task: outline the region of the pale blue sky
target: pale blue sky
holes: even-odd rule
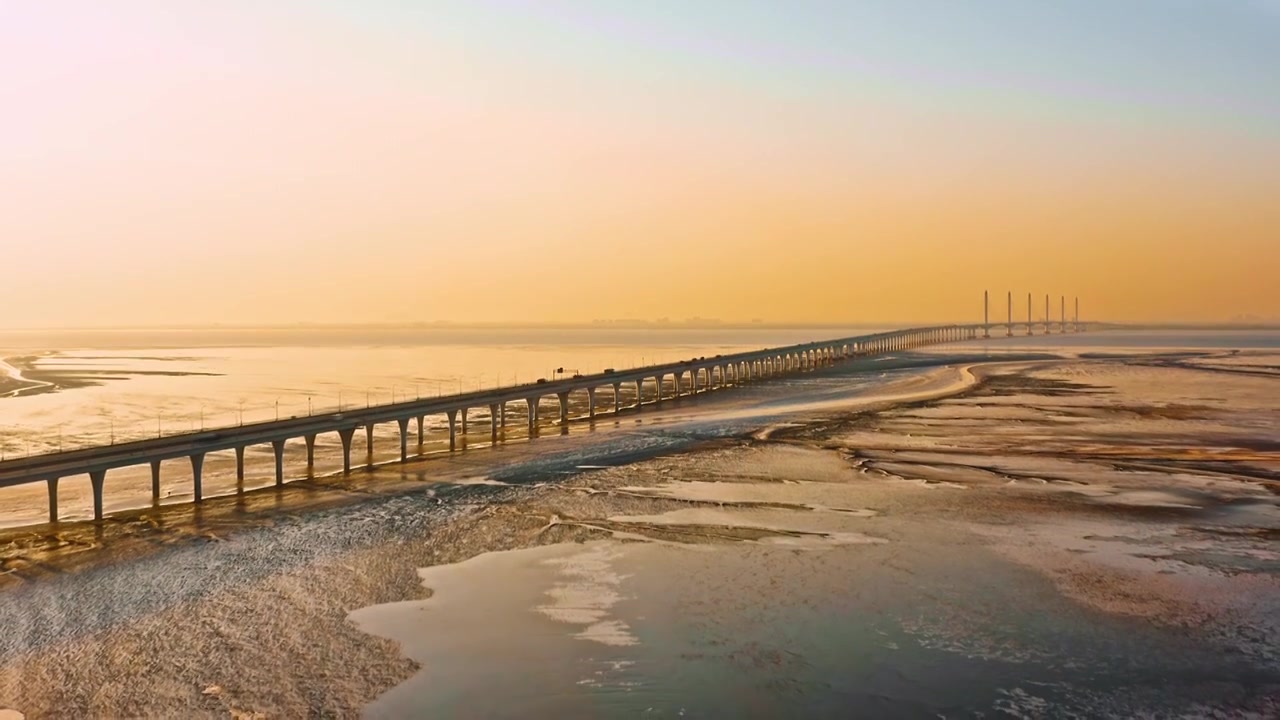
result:
[[[867,90],[925,105],[968,105],[976,112],[1015,111],[1110,119],[1119,122],[1163,122],[1226,127],[1249,133],[1277,133],[1280,128],[1280,5],[1272,0],[1070,0],[1050,3],[1025,0],[798,0],[789,1],[725,0],[627,2],[595,0],[476,0],[412,4],[379,0],[351,0],[328,5],[347,22],[364,23],[386,34],[473,45],[477,53],[515,55],[528,61],[621,82],[722,86],[728,82],[781,96],[848,96]]]

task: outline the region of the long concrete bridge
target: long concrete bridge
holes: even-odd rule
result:
[[[545,421],[563,424],[572,421],[570,395],[583,392],[587,397],[585,416],[592,419],[602,412],[622,413],[621,391],[624,386],[636,388],[636,403],[624,409],[637,411],[668,400],[809,371],[854,359],[951,342],[992,337],[990,323],[914,328],[761,350],[567,378],[421,400],[392,403],[331,414],[293,418],[8,460],[0,463],[0,488],[42,482],[48,487],[49,522],[58,522],[58,485],[63,479],[87,475],[93,492],[94,520],[102,520],[105,480],[109,470],[150,464],[152,504],[159,504],[161,462],[186,458],[191,465],[194,503],[202,502],[202,472],[206,454],[233,449],[236,455],[237,480],[244,481],[244,453],[250,446],[269,445],[274,453],[276,486],[285,484],[284,451],[287,441],[301,439],[307,444],[307,469],[313,468],[317,435],[336,432],[342,442],[343,472],[350,474],[353,437],[363,428],[371,459],[375,426],[393,422],[399,429],[400,461],[409,460],[411,435],[416,430],[418,455],[424,444],[424,417],[439,414],[448,417],[449,450],[458,450],[458,432],[466,433],[468,410],[487,407],[492,440],[496,443],[506,424],[507,406],[513,402],[527,406],[527,424],[531,435],[544,420],[538,416],[540,400],[551,395],[558,399],[558,417]],[[1042,322],[1045,331],[1073,332],[1084,329],[1080,322],[1067,322],[1064,311],[1061,323]],[[598,390],[612,389],[612,403],[597,404]],[[647,403],[644,388],[651,385],[657,390]],[[1010,313],[1008,335],[1012,336],[1015,327]],[[1025,332],[1034,332],[1030,320]]]

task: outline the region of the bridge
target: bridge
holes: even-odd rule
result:
[[[592,419],[604,412],[642,411],[643,406],[809,371],[855,359],[958,341],[992,338],[990,323],[922,327],[627,369],[457,394],[450,396],[391,403],[331,414],[283,419],[0,461],[0,488],[37,483],[47,484],[50,523],[58,523],[58,486],[62,479],[87,475],[92,489],[95,521],[103,519],[103,495],[107,471],[124,467],[150,465],[152,504],[159,505],[161,462],[186,458],[191,465],[194,503],[202,502],[202,470],[207,453],[234,450],[239,493],[243,491],[245,449],[266,444],[274,450],[276,487],[285,484],[284,451],[287,441],[301,439],[306,443],[308,472],[313,468],[317,435],[335,432],[341,441],[343,474],[350,474],[353,437],[363,428],[371,460],[375,426],[393,422],[399,429],[400,461],[410,460],[411,425],[416,424],[417,455],[422,455],[425,417],[440,414],[448,418],[449,451],[458,451],[458,431],[466,435],[468,410],[488,408],[491,439],[496,443],[507,424],[507,406],[513,403],[526,405],[528,430],[532,436],[544,421],[539,415],[540,400],[553,395],[558,401],[558,416],[545,422],[565,424],[573,420],[569,399],[573,393],[586,393],[586,417]],[[1080,332],[1086,327],[1077,320],[1067,322],[1064,301],[1060,323],[1049,320],[1047,300],[1043,331]],[[635,405],[622,406],[622,387],[635,387]],[[612,403],[597,404],[597,393],[602,389],[612,389]],[[1006,336],[1013,336],[1012,296]],[[650,385],[656,390],[647,402],[644,389]],[[1034,334],[1033,324],[1028,316],[1026,334]]]

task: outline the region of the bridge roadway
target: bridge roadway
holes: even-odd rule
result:
[[[635,384],[636,407],[740,384],[803,372],[847,360],[950,342],[990,337],[992,325],[976,324],[916,328],[718,356],[472,392],[443,397],[394,403],[321,415],[292,418],[0,461],[0,488],[42,482],[49,487],[49,522],[58,522],[58,482],[64,477],[88,475],[94,494],[94,520],[103,519],[103,491],[107,470],[150,463],[153,505],[160,502],[160,462],[185,457],[191,461],[194,502],[202,502],[202,465],[207,452],[235,450],[238,480],[243,481],[245,448],[266,443],[274,449],[276,486],[285,483],[283,455],[286,440],[305,439],[309,470],[313,467],[316,435],[335,431],[343,443],[343,473],[350,473],[352,440],[358,428],[365,428],[370,455],[375,425],[394,421],[399,427],[401,461],[409,460],[410,423],[416,420],[419,449],[423,444],[423,417],[442,413],[448,417],[450,450],[456,450],[459,418],[465,436],[468,409],[488,407],[493,441],[506,426],[506,405],[513,402],[527,403],[530,433],[540,424],[538,405],[542,398],[553,395],[559,399],[559,423],[570,421],[569,395],[584,390],[588,397],[588,418],[597,416],[596,390],[609,386],[613,391],[613,412],[621,412],[620,391],[624,384]],[[654,400],[645,403],[642,390],[650,382],[658,388]],[[1064,321],[1059,324],[1059,332],[1080,331],[1082,325]],[[670,376],[673,395],[664,395],[664,381]]]

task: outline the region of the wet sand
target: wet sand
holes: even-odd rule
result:
[[[935,373],[906,376],[888,401],[858,403],[841,372],[815,375],[610,422],[596,431],[380,469],[336,487],[287,489],[316,499],[310,508],[257,495],[238,508],[231,498],[183,518],[178,507],[112,524],[113,540],[69,533],[82,552],[49,545],[47,535],[10,549],[0,609],[11,629],[0,642],[0,704],[34,717],[119,716],[557,716],[654,714],[672,716],[987,716],[1275,714],[1280,706],[1280,606],[1275,379],[1114,359],[979,366],[972,385]]]
[[[218,376],[214,373],[185,371],[127,370],[94,370],[40,366],[40,361],[58,357],[56,352],[46,352],[41,354],[0,357],[0,398],[22,396],[63,391],[103,384],[110,381],[149,376],[173,377]],[[94,359],[91,355],[82,359]]]

